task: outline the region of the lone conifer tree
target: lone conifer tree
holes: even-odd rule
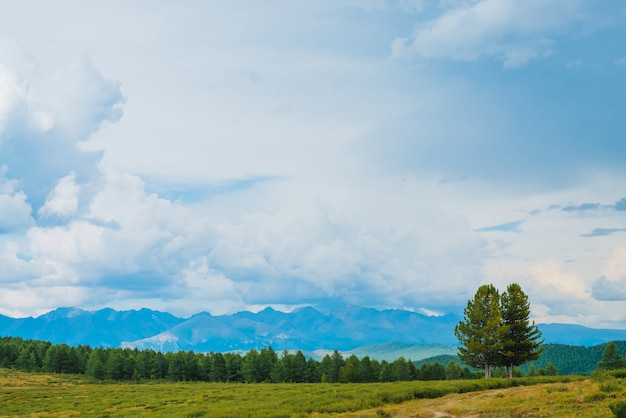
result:
[[[502,322],[502,313],[500,305],[499,291],[492,285],[482,285],[477,291],[474,299],[469,301],[464,312],[464,319],[455,328],[455,333],[461,345],[458,349],[458,355],[461,360],[472,367],[479,368],[484,368],[486,378],[491,377],[491,367],[498,364],[504,347],[504,342],[508,329]]]
[[[598,364],[598,368],[601,369],[611,370],[615,369],[626,368],[626,360],[621,357],[615,342],[611,341],[607,345],[603,353],[602,359]]]
[[[514,367],[521,365],[529,361],[538,359],[542,351],[541,345],[543,342],[540,331],[535,324],[529,320],[530,312],[530,306],[527,296],[518,284],[512,283],[507,287],[507,291],[501,295],[502,323],[507,329],[501,361],[508,369],[508,377],[512,379]]]

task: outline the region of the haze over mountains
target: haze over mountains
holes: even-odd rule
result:
[[[405,310],[380,310],[350,306],[343,306],[326,313],[309,306],[287,313],[268,308],[257,313],[241,312],[231,315],[213,316],[205,311],[187,318],[180,318],[168,313],[147,309],[124,311],[117,311],[108,308],[92,312],[74,308],[60,308],[38,317],[12,318],[0,315],[0,336],[13,336],[73,345],[86,344],[93,346],[125,347],[166,351],[193,350],[199,352],[248,350],[271,345],[275,350],[298,349],[308,353],[334,349],[372,357],[385,358],[415,353],[415,345],[420,346],[421,358],[425,355],[454,354],[457,341],[452,330],[462,317],[455,314],[440,316],[429,316]],[[540,324],[546,342],[574,345],[592,345],[615,340],[626,340],[626,330],[592,329],[576,325],[556,324]]]

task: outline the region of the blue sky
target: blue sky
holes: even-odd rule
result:
[[[444,0],[198,1],[16,2],[0,0],[0,263],[0,313],[13,316],[37,315],[61,306],[127,309],[154,308],[186,316],[203,310],[218,314],[270,306],[286,310],[305,305],[342,302],[379,308],[403,308],[431,312],[460,311],[479,285],[491,282],[501,289],[514,280],[528,293],[537,322],[566,322],[598,327],[626,328],[626,6],[622,0]]]

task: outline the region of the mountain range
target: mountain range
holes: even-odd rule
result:
[[[244,351],[270,346],[277,350],[301,350],[306,353],[322,353],[335,349],[361,357],[365,355],[380,359],[402,356],[416,360],[428,355],[453,354],[458,343],[453,331],[455,326],[462,318],[458,315],[429,316],[411,311],[394,309],[380,310],[350,306],[342,306],[325,313],[312,307],[305,307],[288,313],[277,311],[269,307],[257,313],[247,312],[216,316],[203,312],[184,319],[168,313],[147,309],[120,311],[107,308],[95,312],[74,308],[60,308],[38,317],[14,318],[0,315],[0,335],[43,340],[58,344],[137,348],[165,351],[192,350],[197,352],[220,351]],[[595,329],[565,324],[539,324],[546,342],[587,346],[615,340],[626,340],[626,330]]]

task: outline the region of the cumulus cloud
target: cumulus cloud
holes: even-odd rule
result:
[[[534,281],[535,293],[543,300],[563,300],[573,296],[580,299],[583,299],[589,296],[589,291],[583,278],[576,274],[563,271],[560,264],[557,261],[551,260],[532,265],[529,270]]]
[[[417,56],[427,59],[439,59],[443,58],[464,61],[474,61],[484,57],[494,58],[502,62],[504,67],[514,68],[522,66],[532,60],[551,55],[558,38],[562,34],[576,29],[576,25],[584,21],[580,0],[480,0],[482,1],[457,4],[434,20],[418,24],[414,33],[408,38],[397,38],[392,45],[393,55],[397,57],[406,57]]]
[[[3,287],[6,287],[7,283],[19,283],[25,280],[36,278],[39,271],[30,263],[20,257],[18,244],[9,241],[5,243],[3,247],[0,251],[0,283],[2,283]]]
[[[19,182],[16,180],[7,180],[4,176],[7,170],[5,165],[0,170],[0,233],[18,230],[26,227],[32,225],[33,221],[31,214],[31,208],[27,201],[27,197],[23,191],[19,190]]]
[[[610,280],[619,280],[624,277],[626,277],[626,246],[620,245],[615,248],[612,253],[610,258],[607,260],[603,275]]]
[[[596,227],[623,228],[621,205],[584,206],[580,202],[615,202],[624,190],[623,160],[622,122],[611,103],[623,103],[613,78],[602,87],[586,71],[565,71],[564,64],[574,59],[594,60],[574,45],[588,22],[589,1],[446,0],[435,2],[416,0],[348,0],[282,4],[198,2],[189,8],[158,0],[152,14],[122,1],[87,7],[78,1],[69,14],[41,5],[68,27],[65,32],[33,20],[13,22],[3,13],[0,20],[47,60],[41,64],[0,41],[0,165],[5,167],[0,180],[0,305],[3,312],[32,313],[60,306],[135,308],[146,306],[185,314],[313,303],[330,299],[377,307],[407,307],[443,313],[463,305],[481,283],[519,281],[548,317],[598,314],[601,303],[591,297],[593,278],[604,275],[612,281],[624,276],[603,271],[603,261],[622,237],[616,232],[590,243],[579,235]],[[514,68],[557,51],[559,57],[530,78],[491,72],[488,84],[471,72],[449,78],[449,65],[433,74],[430,68],[386,59],[389,39],[410,34],[411,21],[421,21],[409,38],[396,41],[396,52],[412,58],[458,60],[493,60]],[[110,38],[101,36],[121,13],[129,16]],[[597,49],[607,64],[624,53]],[[600,109],[588,94],[615,99]],[[83,56],[66,62],[65,55],[89,50],[94,62]],[[609,45],[603,33],[585,44]],[[531,211],[558,201],[560,210]],[[167,16],[168,25],[155,24],[154,16]],[[597,165],[608,175],[594,179]],[[576,73],[576,86],[567,82]]]
[[[33,63],[23,64],[25,60],[5,60],[4,54],[0,60],[0,158],[0,164],[6,167],[6,179],[17,179],[35,213],[48,216],[55,210],[50,206],[60,202],[60,196],[48,203],[47,209],[42,209],[53,188],[62,187],[54,193],[60,193],[67,183],[56,184],[70,173],[76,186],[81,188],[81,194],[71,208],[63,208],[74,212],[84,206],[99,186],[98,179],[101,175],[99,166],[103,152],[84,152],[79,149],[78,144],[86,140],[105,123],[118,121],[122,114],[120,105],[124,102],[119,83],[105,78],[95,69],[87,58],[73,60],[67,65],[48,71],[32,71]],[[17,47],[0,43],[0,53],[8,48],[13,52]]]
[[[316,189],[314,196],[305,194],[292,198],[290,204],[276,211],[246,213],[236,222],[223,224],[216,229],[215,244],[208,256],[209,265],[231,280],[247,303],[258,304],[287,300],[291,303],[305,303],[330,297],[359,305],[412,306],[425,307],[462,300],[471,292],[479,279],[477,269],[484,250],[482,239],[474,235],[462,218],[452,214],[434,213],[424,205],[407,197],[392,197],[384,189],[353,190],[354,201],[341,203],[332,197],[332,191]],[[455,288],[454,295],[441,295],[435,276],[445,276],[448,283]],[[407,196],[422,186],[418,182],[407,186]],[[376,203],[364,195],[378,195]],[[416,224],[411,221],[412,216],[421,220]]]
[[[55,215],[61,217],[67,217],[76,213],[78,206],[78,195],[80,191],[80,187],[76,183],[76,174],[72,171],[68,176],[61,178],[55,187],[49,194],[45,204],[40,208],[38,212],[40,216],[47,217]]]
[[[626,301],[626,276],[615,279],[610,279],[605,276],[601,276],[593,283],[592,290],[592,294],[593,298],[599,301]]]

